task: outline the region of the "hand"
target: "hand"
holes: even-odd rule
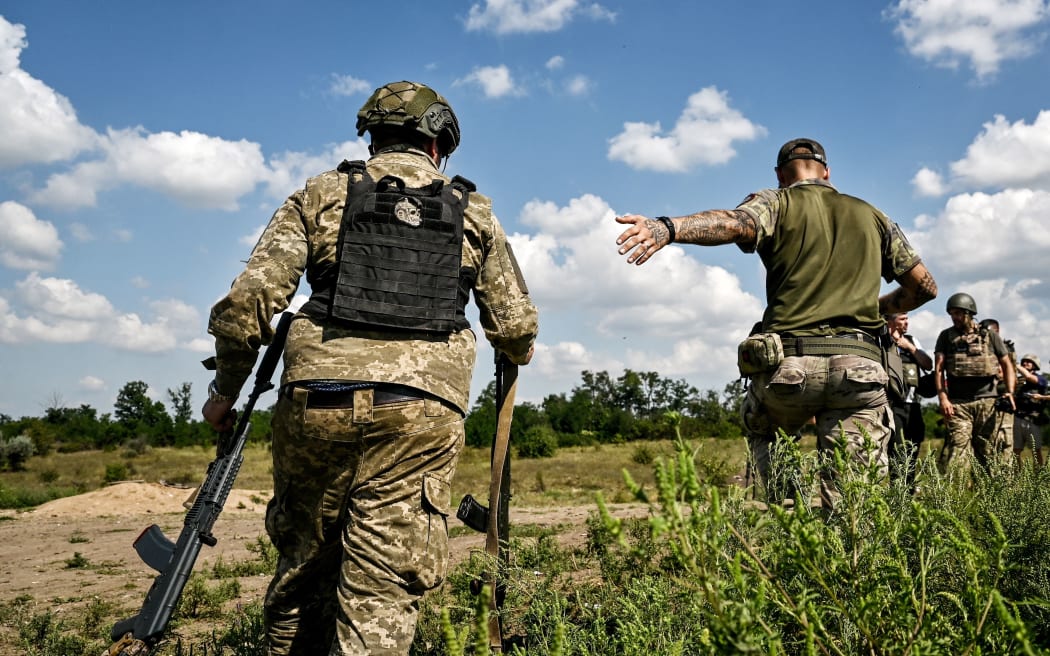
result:
[[[205,403],[202,409],[202,414],[206,422],[215,430],[220,433],[224,433],[233,429],[236,419],[236,413],[233,409],[234,400],[226,401],[213,401],[209,399]]]
[[[627,260],[629,264],[641,265],[649,259],[666,244],[669,236],[665,227],[659,222],[640,215],[627,215],[615,218],[618,223],[630,225],[617,239],[617,243],[620,247],[618,251],[620,255],[628,255]]]

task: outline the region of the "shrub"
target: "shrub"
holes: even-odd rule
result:
[[[129,476],[129,467],[123,463],[114,463],[106,465],[103,481],[106,484],[127,480]]]
[[[0,460],[6,462],[8,467],[13,471],[20,471],[25,469],[26,462],[36,452],[36,448],[32,439],[25,434],[21,434],[12,438],[0,442]]]
[[[558,439],[553,429],[545,425],[536,425],[529,428],[516,443],[518,456],[524,458],[537,458],[550,457],[554,455],[558,446]]]

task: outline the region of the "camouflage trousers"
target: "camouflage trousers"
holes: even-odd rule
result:
[[[353,408],[307,408],[307,390],[295,389],[292,398],[280,398],[273,419],[273,462],[274,494],[266,513],[266,529],[279,554],[276,574],[269,587],[263,607],[269,656],[407,654],[414,637],[420,596],[443,581],[448,561],[447,519],[451,500],[451,483],[464,438],[462,413],[441,401],[426,399],[372,406],[372,390],[355,390]]]
[[[995,398],[985,398],[969,401],[951,401],[954,412],[953,417],[944,419],[948,433],[938,459],[938,469],[944,475],[951,469],[969,471],[972,460],[976,460],[981,466],[987,468],[993,465],[1002,463],[1012,443],[1012,415],[995,411]],[[1010,417],[1010,439],[1007,441],[1007,433],[1003,426],[1003,422],[1006,416]]]
[[[884,474],[887,470],[886,446],[894,430],[893,417],[885,391],[887,376],[880,363],[858,355],[788,357],[773,371],[754,375],[742,407],[743,423],[747,431],[752,463],[765,486],[768,502],[779,502],[787,495],[796,495],[802,491],[789,485],[773,484],[771,451],[779,428],[789,436],[796,435],[805,424],[815,422],[818,452],[829,456],[836,443],[844,439],[846,452],[860,465],[868,465],[872,457]],[[837,472],[822,468],[820,491],[822,505],[831,508],[840,497],[836,484]],[[866,434],[874,448],[865,447]]]

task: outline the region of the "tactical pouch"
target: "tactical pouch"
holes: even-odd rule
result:
[[[784,360],[784,349],[779,335],[775,333],[759,333],[748,336],[738,347],[738,368],[741,376],[748,376],[773,370]]]
[[[903,371],[905,384],[910,388],[917,387],[919,383],[919,369],[917,363],[907,362],[903,362]]]

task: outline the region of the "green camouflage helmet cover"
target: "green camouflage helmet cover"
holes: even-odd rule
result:
[[[356,127],[358,136],[379,126],[387,126],[411,129],[424,135],[438,140],[438,146],[443,155],[450,155],[460,143],[460,130],[457,118],[446,99],[428,86],[410,81],[401,81],[387,84],[378,88],[364,104],[357,115]]]
[[[977,308],[976,303],[973,297],[966,293],[955,293],[947,299],[946,310],[950,310],[954,308],[961,309],[966,311],[973,315],[977,314]]]

